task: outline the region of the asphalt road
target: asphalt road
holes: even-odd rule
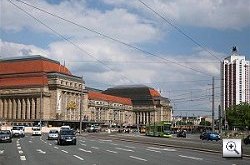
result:
[[[77,145],[72,145],[60,146],[56,144],[56,141],[48,141],[46,135],[33,137],[27,134],[25,138],[15,139],[14,138],[12,143],[0,143],[0,164],[3,165],[75,165],[81,164],[90,165],[141,165],[139,164],[148,165],[192,165],[197,164],[208,165],[213,164],[228,165],[228,164],[232,165],[249,164],[250,159],[225,159],[219,154],[210,153],[170,147],[161,147],[161,146],[115,140],[112,137],[104,136],[100,135],[84,136],[77,136]]]

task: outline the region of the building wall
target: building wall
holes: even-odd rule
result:
[[[249,95],[250,91],[249,87],[250,81],[249,73],[250,69],[249,61],[245,61],[245,56],[240,56],[236,53],[238,52],[233,52],[233,54],[229,57],[224,60],[221,66],[222,66],[222,101],[221,105],[223,110],[233,105],[236,105],[241,103],[244,102],[250,103]]]

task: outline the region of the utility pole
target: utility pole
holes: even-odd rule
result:
[[[214,133],[214,77],[212,77],[212,130]]]
[[[218,112],[219,124],[219,133],[222,133],[222,116],[221,107],[219,104],[218,108]]]
[[[81,84],[80,100],[80,119],[79,123],[80,121],[79,126],[80,127],[79,130],[80,128],[79,132],[81,135],[82,131],[82,102],[83,88],[83,81],[81,76],[82,83]]]

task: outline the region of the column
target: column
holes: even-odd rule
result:
[[[16,99],[13,99],[13,103],[12,112],[12,118],[15,119],[16,119],[16,118],[17,112],[16,114],[17,108],[17,104]]]
[[[17,99],[17,119],[21,119],[21,103],[20,99]]]
[[[27,107],[26,105],[27,109],[26,107],[27,113],[27,118],[25,118],[29,120],[30,118],[30,99],[26,99],[26,101]]]
[[[4,100],[0,99],[0,118],[3,118],[3,101]]]
[[[8,107],[7,103],[8,105],[8,103],[6,99],[4,99],[4,109],[3,114],[5,119],[7,119]]]
[[[37,105],[36,106],[36,110],[35,119],[40,119],[40,112],[41,114],[40,109],[40,104],[41,104],[40,100],[41,102],[40,98],[36,98]]]
[[[12,119],[12,100],[10,98],[8,101],[8,119]]]
[[[36,115],[36,113],[35,108],[36,110],[35,103],[35,99],[33,98],[31,98],[31,119],[35,119]]]
[[[26,104],[25,99],[22,99],[22,119],[26,119]]]

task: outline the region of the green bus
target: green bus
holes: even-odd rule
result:
[[[171,130],[171,126],[172,126],[171,122],[166,121],[162,121],[162,122],[155,123],[147,125],[146,128],[146,135],[149,136],[163,137],[170,138],[172,137]]]

